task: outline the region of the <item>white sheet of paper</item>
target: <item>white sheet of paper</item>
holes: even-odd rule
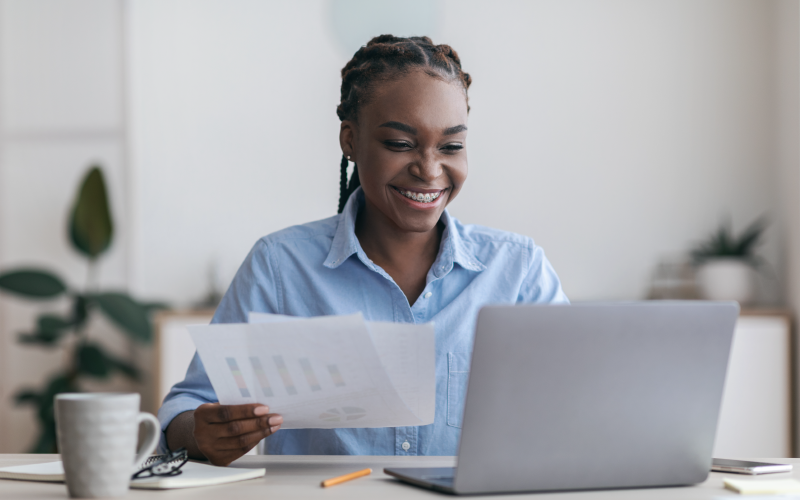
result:
[[[349,316],[331,316],[292,321],[280,321],[252,324],[220,324],[189,326],[189,331],[220,402],[226,404],[263,403],[284,416],[283,429],[311,428],[413,426],[425,424],[403,401],[386,373],[361,314]]]
[[[433,423],[435,415],[435,393],[436,389],[435,360],[435,331],[433,323],[415,324],[380,322],[366,322],[379,357],[393,385],[407,406],[422,420],[427,424]]]
[[[435,415],[435,331],[433,323],[420,324],[381,322],[366,322],[372,340],[382,364],[395,388],[409,409],[423,421],[425,425],[433,423]],[[254,312],[250,312],[248,318],[249,323],[270,323],[304,319],[291,316]]]

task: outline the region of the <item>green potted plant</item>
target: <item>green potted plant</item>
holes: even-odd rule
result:
[[[101,343],[87,335],[87,326],[93,314],[102,313],[125,335],[137,342],[145,344],[151,341],[150,311],[164,306],[137,301],[125,292],[99,290],[95,281],[98,260],[110,247],[113,235],[113,223],[109,209],[106,187],[100,167],[91,167],[83,180],[69,218],[68,234],[72,247],[87,259],[87,282],[83,288],[69,286],[56,274],[47,270],[26,268],[15,269],[0,273],[0,289],[31,300],[48,300],[67,297],[71,303],[68,314],[43,314],[38,317],[32,331],[18,335],[20,343],[47,349],[62,347],[67,350],[68,363],[51,374],[48,381],[41,388],[25,388],[14,395],[17,404],[34,405],[40,428],[39,436],[31,451],[37,453],[56,453],[56,441],[53,403],[55,394],[81,391],[81,380],[86,378],[105,379],[116,372],[138,381],[141,372],[133,363],[110,354]],[[73,342],[65,342],[71,336]]]
[[[734,234],[729,221],[723,222],[707,240],[696,247],[691,253],[697,268],[697,278],[698,290],[702,298],[710,300],[735,300],[743,304],[750,303],[754,297],[754,275],[753,270],[762,264],[762,260],[755,253],[755,249],[762,241],[767,224],[766,219],[762,217],[750,224],[738,237]]]

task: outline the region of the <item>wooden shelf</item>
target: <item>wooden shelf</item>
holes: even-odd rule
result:
[[[740,312],[740,316],[778,316],[783,317],[790,321],[792,320],[793,315],[790,310],[781,308],[759,307],[743,307]]]

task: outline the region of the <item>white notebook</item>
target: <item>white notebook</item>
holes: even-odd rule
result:
[[[154,476],[132,480],[130,487],[136,489],[170,489],[195,487],[215,485],[263,477],[267,469],[245,469],[220,467],[193,462],[188,462],[181,467],[182,474],[172,476]],[[0,468],[0,479],[11,479],[44,482],[63,482],[65,477],[61,460],[47,463]]]

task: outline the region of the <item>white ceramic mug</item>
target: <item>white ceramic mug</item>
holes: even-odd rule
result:
[[[56,395],[55,406],[58,445],[64,468],[67,487],[71,497],[82,498],[115,497],[127,494],[134,468],[143,461],[156,449],[160,436],[160,424],[152,414],[139,412],[140,394],[106,393],[65,393]],[[144,421],[147,434],[140,450],[136,450],[139,425]]]

